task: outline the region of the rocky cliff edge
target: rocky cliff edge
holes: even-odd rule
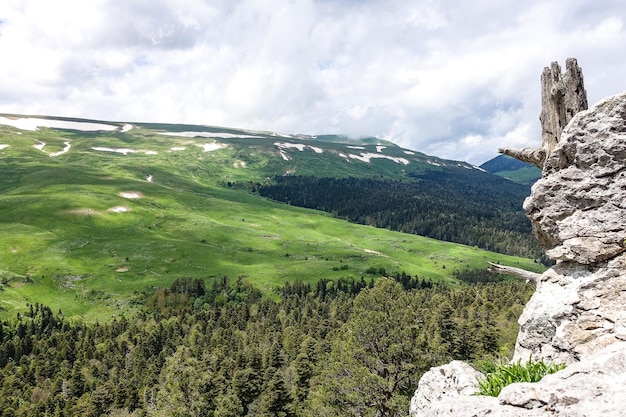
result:
[[[498,397],[474,396],[480,374],[468,365],[458,361],[432,369],[422,377],[411,403],[410,416],[525,416],[626,416],[626,108],[626,92],[602,101],[591,108],[577,113],[565,127],[555,147],[546,157],[541,178],[534,186],[524,205],[538,240],[548,255],[558,263],[537,278],[537,290],[526,306],[519,320],[520,326],[513,361],[540,360],[567,364],[566,368],[535,383],[517,383],[504,388]]]

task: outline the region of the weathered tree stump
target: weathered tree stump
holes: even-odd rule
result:
[[[540,116],[542,131],[542,145],[539,149],[529,148],[519,149],[500,148],[499,152],[513,157],[519,160],[530,163],[542,169],[547,156],[551,153],[560,139],[561,133],[569,121],[579,112],[588,108],[586,93],[584,86],[582,71],[575,58],[567,58],[566,63],[566,72],[562,75],[561,68],[557,62],[553,62],[549,68],[545,67],[541,76],[541,86],[542,108]]]

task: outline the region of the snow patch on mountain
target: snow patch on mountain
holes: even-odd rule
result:
[[[50,153],[49,156],[51,157],[55,157],[63,154],[69,152],[70,148],[71,150],[71,145],[69,141],[65,141],[64,144],[64,148],[60,151],[54,153]]]
[[[227,146],[228,145],[216,142],[215,142],[211,143],[206,143],[202,145],[204,151],[206,152],[210,152],[221,149],[227,147]]]
[[[159,153],[155,151],[141,150],[137,150],[126,148],[118,148],[96,147],[92,147],[91,149],[96,151],[109,152],[120,153],[124,155],[128,155],[130,153],[142,153],[148,155],[155,155]]]
[[[404,158],[394,157],[387,155],[380,154],[374,153],[361,153],[360,155],[350,154],[349,155],[350,158],[358,160],[363,162],[370,163],[372,158],[379,158],[388,159],[399,164],[407,165],[411,162]]]
[[[116,206],[108,209],[108,211],[114,212],[117,213],[122,213],[127,212],[131,210],[129,207],[123,206]]]
[[[184,131],[182,132],[161,132],[158,134],[167,136],[188,137],[195,137],[218,138],[226,139],[235,138],[263,138],[264,136],[253,135],[237,134],[223,132],[189,131]]]
[[[300,151],[302,151],[308,146],[304,144],[298,144],[282,142],[275,142],[274,145],[280,149],[282,150],[291,148],[295,148],[299,150]]]
[[[135,199],[142,198],[143,196],[143,194],[139,192],[134,191],[131,191],[127,192],[122,192],[118,193],[119,196],[124,198],[131,199]]]
[[[14,127],[23,130],[37,131],[41,127],[73,130],[86,131],[112,131],[118,129],[118,126],[100,123],[84,122],[68,121],[51,119],[31,118],[18,118],[16,119],[0,116],[0,124]]]
[[[307,148],[312,149],[315,153],[319,154],[323,153],[323,149],[315,146],[297,143],[279,142],[275,142],[274,144],[281,152],[281,153],[285,151],[285,149],[295,148],[302,152],[303,151]]]

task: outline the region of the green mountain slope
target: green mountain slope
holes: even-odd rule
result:
[[[475,169],[468,164],[434,158],[374,139],[344,143],[340,137],[307,138],[202,126],[137,124],[0,115],[0,316],[12,316],[26,308],[26,303],[42,303],[64,311],[66,316],[81,316],[90,320],[133,308],[143,300],[143,293],[159,286],[168,286],[178,277],[213,279],[243,277],[267,293],[287,280],[315,281],[321,278],[359,277],[373,270],[401,271],[434,281],[455,282],[452,272],[485,267],[488,260],[536,270],[542,268],[531,261],[416,236],[347,223],[320,212],[273,202],[232,185],[261,182],[279,173],[337,176],[401,176],[408,167],[415,172],[430,167],[460,166]]]
[[[533,184],[538,179],[541,177],[541,170],[533,165],[518,160],[507,155],[500,155],[482,164],[480,167],[486,171],[492,173],[520,184],[529,185]]]
[[[531,224],[521,209],[523,200],[529,193],[528,187],[508,181],[497,176],[482,171],[451,167],[444,170],[431,170],[420,173],[408,172],[404,179],[368,178],[340,178],[293,176],[277,176],[271,184],[256,187],[261,195],[299,206],[327,211],[337,217],[361,224],[366,224],[462,244],[472,245],[498,252],[538,259],[542,257],[541,249],[531,231]]]

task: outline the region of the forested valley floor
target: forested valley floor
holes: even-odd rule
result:
[[[473,246],[500,253],[547,261],[532,232],[530,223],[522,209],[522,203],[530,192],[530,188],[483,172],[460,168],[444,172],[409,173],[404,180],[380,178],[343,178],[300,176],[276,176],[271,183],[256,186],[254,190],[263,196],[297,206],[321,210],[348,221]]]
[[[36,303],[29,312],[0,324],[0,416],[217,416],[406,416],[410,398],[421,375],[431,367],[456,359],[478,362],[509,355],[517,333],[516,321],[535,286],[518,281],[466,282],[455,288],[429,283],[403,273],[369,282],[362,280],[319,281],[314,287],[300,282],[286,284],[275,297],[264,297],[243,278],[230,281],[225,277],[206,288],[203,280],[179,279],[169,288],[161,288],[146,296],[145,310],[134,316],[121,316],[92,324],[64,319],[63,314]],[[475,275],[467,274],[466,281],[486,281]]]

